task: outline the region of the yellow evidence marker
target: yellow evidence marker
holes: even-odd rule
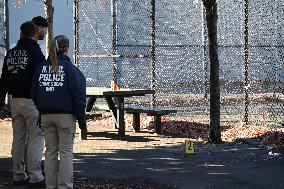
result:
[[[194,154],[194,146],[195,148],[193,140],[189,139],[186,139],[185,142],[185,153],[188,154]]]

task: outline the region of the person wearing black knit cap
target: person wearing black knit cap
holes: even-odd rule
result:
[[[47,33],[48,25],[49,27],[48,21],[44,18],[40,16],[35,16],[37,17],[34,17],[31,21],[36,25],[38,29],[37,36],[37,40],[43,40]]]

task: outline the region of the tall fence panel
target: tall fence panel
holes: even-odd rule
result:
[[[156,26],[157,30],[156,35],[157,51],[156,49],[157,71],[157,81],[156,79],[157,86],[156,90],[158,94],[156,103],[162,106],[173,107],[179,110],[179,115],[186,115],[189,120],[194,120],[192,119],[209,122],[209,102],[207,97],[208,93],[209,81],[208,68],[208,59],[206,54],[207,48],[205,45],[204,31],[205,25],[201,3],[195,3],[192,1],[185,1],[179,0],[174,2],[168,0],[164,1],[156,1]]]
[[[245,113],[244,100],[244,72],[243,49],[243,5],[242,1],[228,0],[219,0],[217,9],[218,13],[218,49],[220,65],[220,73],[221,95],[221,120],[226,121],[226,120],[235,121],[242,121],[244,117]]]
[[[249,51],[249,67],[250,79],[249,94],[250,98],[249,109],[249,120],[255,124],[264,125],[275,125],[283,124],[283,102],[284,98],[283,93],[284,84],[283,75],[284,71],[283,60],[283,56],[284,40],[283,35],[284,31],[283,14],[284,0],[259,1],[255,0],[250,2],[249,7],[249,42],[250,46]]]
[[[149,0],[134,0],[130,1],[126,0],[117,1],[117,54],[120,57],[117,59],[118,79],[119,77],[118,83],[123,87],[130,87],[151,88],[151,66],[150,62],[151,54],[151,17],[151,5]]]
[[[78,33],[79,41],[78,57],[80,69],[82,70],[86,77],[88,86],[106,86],[110,81],[112,77],[111,66],[111,59],[110,57],[112,49],[111,43],[112,37],[111,7],[110,1],[103,1],[83,0],[79,1],[78,17],[79,29]]]
[[[78,18],[79,36],[78,63],[87,78],[89,86],[110,86],[110,81],[114,79],[123,87],[136,88],[152,88],[156,90],[155,100],[157,105],[178,109],[178,115],[185,115],[188,120],[209,122],[209,72],[210,68],[208,42],[205,16],[202,1],[140,0],[129,1],[125,0],[79,0]],[[249,56],[248,65],[245,65],[244,54],[244,21],[246,14],[244,10],[244,1],[228,0],[218,0],[218,38],[220,69],[221,99],[221,118],[222,122],[233,121],[244,121],[244,116],[248,115],[249,123],[260,125],[265,124],[280,125],[284,122],[283,111],[283,29],[283,12],[284,0],[261,1],[250,1],[248,14],[249,42]],[[126,103],[144,103],[141,98],[133,98]],[[248,74],[249,84],[245,87],[245,74],[246,70]],[[245,99],[245,91],[249,92],[249,98]],[[147,103],[152,99],[143,98]],[[248,110],[244,107],[248,103]]]

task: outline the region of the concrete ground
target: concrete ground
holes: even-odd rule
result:
[[[112,179],[127,179],[141,181],[149,181],[163,184],[171,188],[190,189],[266,189],[284,189],[284,160],[281,156],[282,152],[262,149],[243,144],[225,144],[217,146],[198,145],[195,155],[186,156],[178,146],[170,148],[159,146],[150,149],[124,150],[119,150],[114,153],[106,154],[76,154],[75,169],[79,173],[90,177]]]
[[[74,171],[77,176],[103,180],[108,180],[108,182],[116,181],[144,183],[156,183],[162,185],[166,188],[193,189],[284,189],[284,166],[283,151],[271,150],[241,143],[227,143],[219,145],[197,144],[193,155],[184,155],[182,139],[175,143],[175,138],[169,136],[168,143],[163,140],[168,136],[133,134],[122,139],[117,137],[112,132],[98,132],[88,137],[88,141],[80,141],[90,149],[98,149],[83,152],[79,152],[75,148],[74,161]],[[11,158],[0,158],[0,189],[23,188],[26,187],[13,187],[11,184]],[[123,146],[121,142],[125,144],[139,143],[140,145],[133,148]],[[155,140],[155,144],[150,142]]]

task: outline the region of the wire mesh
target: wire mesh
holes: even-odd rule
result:
[[[209,122],[209,72],[210,68],[208,42],[204,12],[204,8],[201,0],[188,1],[174,0],[155,1],[154,23],[151,16],[153,14],[151,0],[79,0],[78,18],[79,22],[79,41],[78,63],[87,78],[88,86],[101,86],[110,87],[110,82],[113,78],[112,67],[115,62],[118,83],[123,87],[136,88],[150,88],[154,86],[156,91],[156,105],[161,106],[178,109],[178,116],[184,116],[193,121]],[[249,32],[249,55],[248,66],[244,66],[244,0],[218,0],[218,38],[220,69],[221,99],[221,118],[222,122],[233,121],[243,121],[247,112],[249,122],[256,125],[269,124],[276,126],[282,124],[284,120],[283,113],[283,66],[284,0],[260,1],[249,1],[248,24]],[[150,98],[131,98],[128,103],[149,103]],[[245,69],[248,74],[249,84],[245,86]],[[153,59],[155,63],[155,76],[153,79]],[[247,89],[250,98],[245,98],[245,89]],[[248,110],[245,107],[245,99],[248,106]],[[153,28],[155,34],[153,39]]]
[[[283,34],[284,30],[283,15],[284,1],[273,0],[271,1],[255,1],[250,4],[249,11],[249,42],[251,46],[249,54],[249,67],[251,84],[250,85],[250,95],[249,118],[253,123],[261,125],[271,125],[275,126],[283,124],[283,49],[284,45]]]
[[[85,0],[79,2],[79,17],[78,15],[79,23],[79,36],[78,63],[81,69],[85,75],[87,79],[87,86],[105,86],[107,85],[106,81],[110,81],[112,76],[111,71],[111,61],[110,57],[111,53],[111,34],[112,30],[111,23],[111,10],[110,1],[91,1]]]

